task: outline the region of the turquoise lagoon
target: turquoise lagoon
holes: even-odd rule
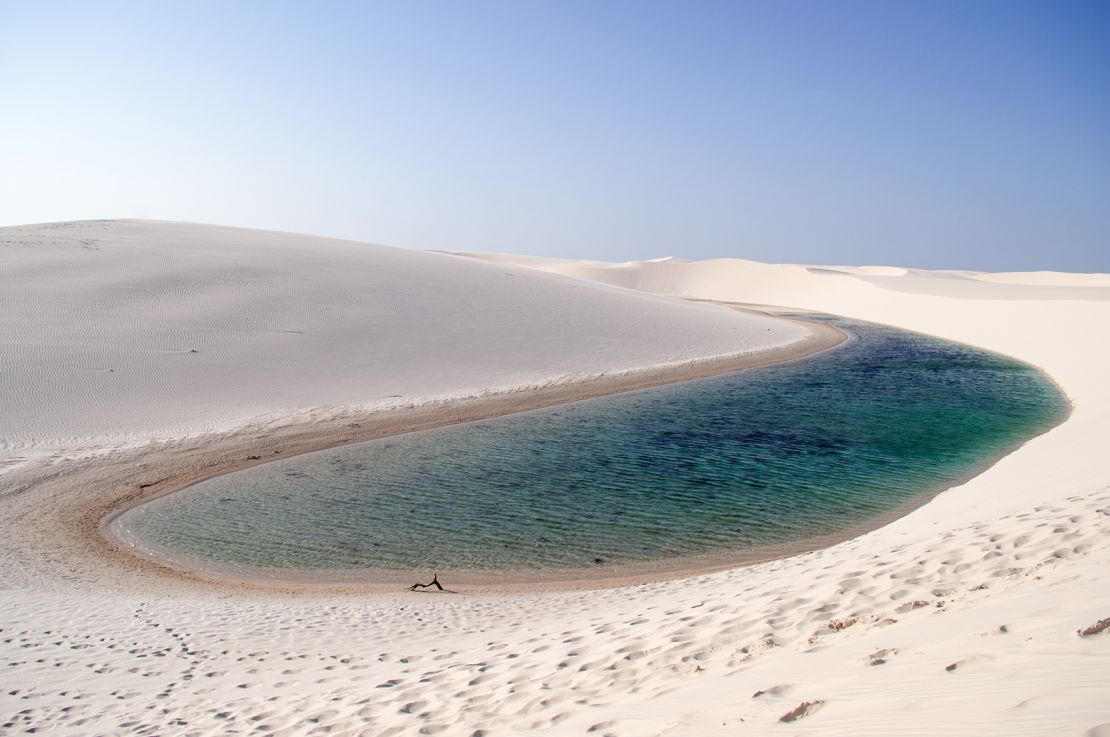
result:
[[[837,317],[807,314],[803,317],[832,324],[851,336],[842,346],[788,363],[351,445],[280,460],[206,480],[128,511],[116,524],[138,548],[239,570],[470,570],[561,571],[734,554],[831,535],[872,520],[967,477],[1064,418],[1069,402],[1046,376],[1027,364],[982,350],[900,330]]]

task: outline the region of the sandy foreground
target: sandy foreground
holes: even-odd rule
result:
[[[1079,636],[1110,611],[1110,275],[1004,274],[762,264],[739,260],[602,264],[482,255],[423,254],[307,237],[175,224],[114,221],[0,229],[0,453],[7,465],[0,479],[0,734],[154,734],[521,735],[909,734],[1110,735],[1110,632]],[[759,303],[813,309],[896,325],[1000,351],[1041,366],[1075,403],[1070,418],[975,478],[886,526],[824,550],[709,575],[609,589],[505,594],[299,593],[218,585],[165,572],[117,550],[89,530],[113,508],[191,477],[333,442],[372,436],[403,421],[437,423],[511,409],[539,393],[548,399],[723,369],[727,362],[789,357],[816,339],[802,326],[690,300]]]

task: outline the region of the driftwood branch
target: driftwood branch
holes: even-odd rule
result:
[[[425,584],[415,583],[410,587],[409,591],[415,591],[417,588],[426,589],[433,587],[441,591],[445,590],[443,587],[438,581],[438,573],[436,573],[431,582]]]

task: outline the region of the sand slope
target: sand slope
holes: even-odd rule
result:
[[[730,572],[621,589],[507,596],[401,593],[377,597],[236,593],[157,578],[99,574],[96,560],[71,561],[62,547],[27,542],[25,564],[8,548],[0,581],[0,728],[14,734],[34,726],[51,734],[622,735],[1064,735],[1105,737],[1110,731],[1110,631],[1085,637],[1077,633],[1110,615],[1110,340],[1110,301],[1089,292],[1105,288],[1098,277],[1075,278],[1072,296],[952,295],[950,275],[906,270],[912,289],[889,284],[902,272],[760,264],[737,260],[609,265],[521,259],[528,266],[665,294],[808,307],[899,325],[1008,353],[1048,369],[1076,404],[1072,418],[977,477],[886,527],[825,550]],[[9,515],[31,530],[45,518],[43,500],[73,494],[61,472],[5,497]],[[962,276],[973,285],[1073,289],[1067,276],[990,278]],[[122,452],[112,461],[123,465],[138,459]]]
[[[0,228],[0,454],[15,456],[48,450],[69,452],[221,430],[318,408],[341,407],[381,408],[551,384],[787,344],[805,334],[797,326],[716,307],[690,304],[453,256],[288,234],[190,224],[135,221],[98,221]]]

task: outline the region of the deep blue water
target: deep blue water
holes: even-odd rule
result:
[[[154,546],[237,567],[296,569],[557,569],[604,566],[737,551],[798,541],[851,527],[959,480],[1062,419],[1068,402],[1045,376],[1026,364],[984,351],[899,330],[840,318],[806,316],[835,324],[853,337],[840,347],[795,362],[343,447],[273,462],[206,481],[128,512],[124,522],[130,534]]]

